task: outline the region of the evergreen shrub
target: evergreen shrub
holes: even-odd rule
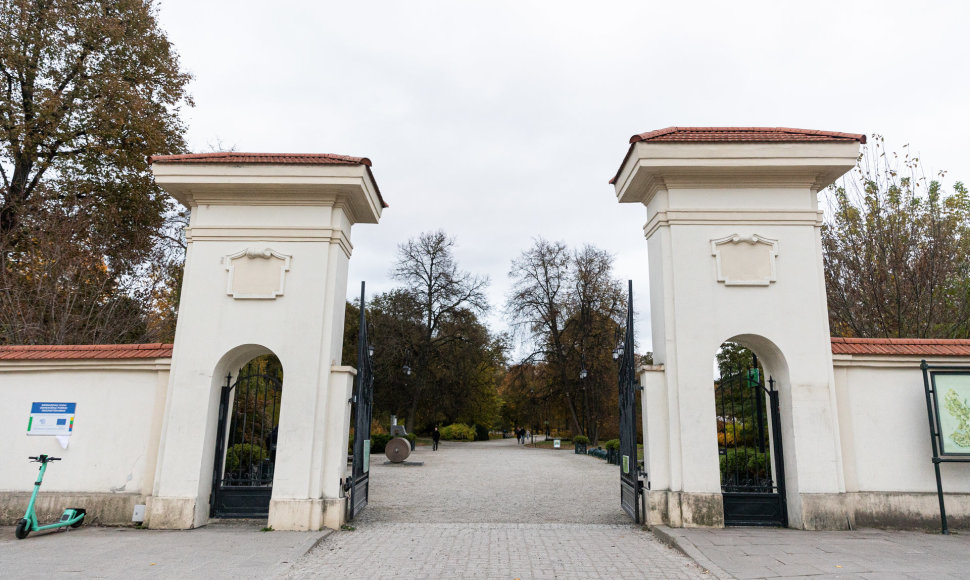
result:
[[[441,437],[442,439],[452,441],[458,440],[469,441],[474,441],[476,436],[476,430],[472,427],[462,423],[456,423],[444,427],[440,429]]]
[[[226,472],[247,471],[269,457],[263,446],[246,443],[232,445],[228,448],[226,456]]]
[[[382,453],[385,451],[386,445],[392,438],[389,434],[372,433],[370,441],[371,441],[370,448],[371,453]]]

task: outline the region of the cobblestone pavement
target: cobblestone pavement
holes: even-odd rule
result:
[[[449,578],[497,579],[573,579],[660,578],[679,579],[708,578],[698,566],[678,552],[660,543],[649,533],[630,525],[600,524],[395,523],[365,523],[353,531],[335,532],[289,570],[285,578],[319,577],[349,579],[375,578],[386,579]]]
[[[646,578],[710,578],[695,563],[632,523],[619,506],[619,469],[593,457],[575,455],[570,451],[526,448],[509,439],[475,443],[442,443],[438,452],[419,446],[408,460],[422,465],[391,465],[372,459],[370,504],[353,523],[354,530],[335,532],[292,567],[285,577],[400,578],[588,579],[625,577]]]
[[[24,540],[16,540],[13,526],[0,527],[0,578],[41,579],[69,576],[73,578],[142,579],[198,578],[215,579],[258,579],[274,577],[284,572],[319,541],[332,532],[281,532],[261,533],[264,522],[242,521],[214,525],[192,530],[175,531],[85,526],[74,530],[34,533]]]
[[[970,536],[966,532],[943,536],[937,532],[866,530],[840,531],[806,531],[782,529],[738,528],[714,529],[674,529],[659,527],[654,531],[679,547],[716,576],[722,578],[781,578],[810,577],[868,579],[970,578]]]

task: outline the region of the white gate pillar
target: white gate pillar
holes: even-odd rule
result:
[[[352,224],[378,223],[384,204],[366,159],[332,155],[213,153],[153,157],[152,166],[156,182],[192,211],[186,234],[188,244],[166,408],[155,481],[147,522],[152,528],[193,528],[208,522],[214,456],[218,413],[219,393],[227,374],[236,375],[241,365],[259,354],[273,353],[280,359],[284,372],[275,470],[268,524],[279,530],[311,530],[342,525],[345,507],[339,482],[345,471],[350,399],[353,369],[340,366]]]
[[[645,418],[652,423],[647,434],[653,486],[648,513],[654,520],[677,526],[723,526],[712,370],[714,354],[724,341],[735,339],[756,352],[780,390],[789,521],[792,527],[836,528],[845,526],[844,492],[820,237],[821,215],[816,194],[855,165],[863,135],[776,128],[673,128],[633,136],[629,151],[613,181],[620,203],[642,203],[648,210],[644,231],[648,244],[654,361],[663,367],[643,371]]]

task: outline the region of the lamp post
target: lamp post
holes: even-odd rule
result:
[[[534,443],[535,431],[535,426],[536,422],[535,417],[535,396],[534,389],[530,389],[531,415],[530,424],[530,432],[531,444],[535,447]]]
[[[586,380],[588,372],[585,366],[585,361],[583,360],[579,376],[583,391],[583,410],[585,427],[588,435],[590,426],[588,421],[589,415],[589,397],[588,397]]]

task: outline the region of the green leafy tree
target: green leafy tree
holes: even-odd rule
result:
[[[836,336],[877,337],[961,338],[970,337],[970,195],[962,183],[956,182],[949,193],[938,180],[926,180],[918,157],[905,153],[901,156],[887,152],[882,138],[876,134],[861,156],[856,169],[828,192],[829,211],[822,232],[826,284],[831,332]]]
[[[488,284],[488,278],[474,275],[459,268],[454,256],[455,240],[440,230],[434,232],[426,232],[399,245],[397,262],[392,272],[393,277],[403,284],[403,288],[418,306],[421,316],[421,335],[412,346],[414,374],[410,382],[410,404],[405,413],[407,429],[412,430],[418,409],[430,397],[437,396],[433,390],[435,369],[448,363],[443,350],[447,344],[462,340],[459,326],[446,323],[464,312],[484,313],[488,307],[484,291]]]

